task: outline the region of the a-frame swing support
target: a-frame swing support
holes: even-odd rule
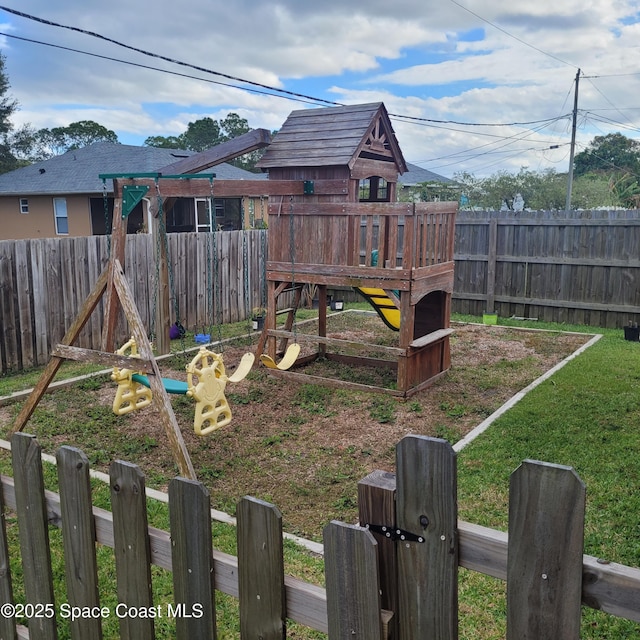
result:
[[[125,277],[123,267],[126,237],[126,219],[121,214],[122,201],[117,196],[114,200],[114,209],[111,254],[108,264],[82,306],[78,315],[59,344],[54,349],[50,360],[14,423],[13,432],[22,431],[64,360],[68,359],[106,365],[132,368],[148,374],[153,398],[169,441],[180,475],[190,479],[197,479],[195,471],[188,452],[167,393],[163,385],[160,372],[131,290]],[[106,303],[101,352],[72,346],[105,293]],[[137,343],[140,358],[128,358],[114,354],[116,324],[121,307],[129,324],[130,333]],[[114,194],[120,193],[117,178],[114,178]]]

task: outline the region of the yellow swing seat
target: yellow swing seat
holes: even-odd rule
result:
[[[300,346],[298,343],[294,343],[289,345],[281,361],[277,364],[268,354],[262,354],[260,357],[261,362],[267,367],[272,369],[287,370],[291,368],[297,359],[300,352]]]

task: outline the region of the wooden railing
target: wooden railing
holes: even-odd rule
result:
[[[282,269],[293,261],[295,266],[304,269],[304,265],[320,265],[328,268],[361,267],[409,270],[453,261],[456,203],[342,203],[296,204],[285,207],[270,205],[269,214],[270,261],[278,263]]]
[[[209,494],[200,483],[183,479],[172,480],[169,487],[170,533],[148,526],[144,476],[134,464],[113,462],[110,471],[112,513],[92,506],[88,459],[78,449],[62,446],[57,455],[60,495],[45,491],[39,445],[33,437],[18,432],[11,441],[14,479],[2,476],[3,508],[17,512],[22,576],[9,570],[15,549],[8,544],[6,517],[1,519],[0,534],[0,614],[0,638],[56,638],[62,619],[69,625],[72,639],[101,638],[104,619],[117,618],[121,638],[152,640],[157,636],[152,610],[175,620],[176,639],[216,639],[216,589],[239,598],[241,638],[282,639],[288,618],[335,638],[457,639],[458,600],[457,573],[460,565],[507,581],[507,638],[579,638],[581,603],[640,623],[640,570],[582,555],[585,487],[571,468],[526,460],[512,475],[509,534],[458,521],[456,507],[456,455],[446,441],[419,436],[406,436],[397,446],[396,475],[376,471],[359,484],[360,516],[367,528],[333,521],[324,528],[326,589],[284,574],[281,514],[273,505],[246,497],[237,506],[237,558],[216,550],[212,539]],[[117,604],[108,605],[99,588],[96,542],[114,548]],[[61,527],[66,569],[66,602],[56,600],[53,587],[49,526]],[[154,601],[151,564],[173,571],[173,598]],[[20,579],[26,598],[11,604]]]

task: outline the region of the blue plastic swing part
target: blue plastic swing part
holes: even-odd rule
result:
[[[185,382],[169,378],[161,378],[165,390],[169,393],[179,395],[186,395],[188,388],[187,382]],[[140,374],[134,373],[131,377],[132,380],[150,389],[150,384],[149,379],[145,376]]]

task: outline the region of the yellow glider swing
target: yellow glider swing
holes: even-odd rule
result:
[[[254,362],[254,353],[245,353],[236,371],[230,376],[226,374],[222,355],[201,347],[197,354],[186,367],[187,375],[187,382],[162,377],[163,385],[167,393],[185,395],[196,400],[194,420],[194,430],[197,435],[204,436],[228,424],[232,416],[230,407],[224,393],[227,382],[240,382],[250,371]],[[149,379],[140,372],[129,369],[114,368],[111,379],[117,382],[118,386],[113,403],[113,410],[116,415],[122,415],[147,407],[152,401]],[[120,355],[139,357],[135,340],[132,338],[115,352]]]

